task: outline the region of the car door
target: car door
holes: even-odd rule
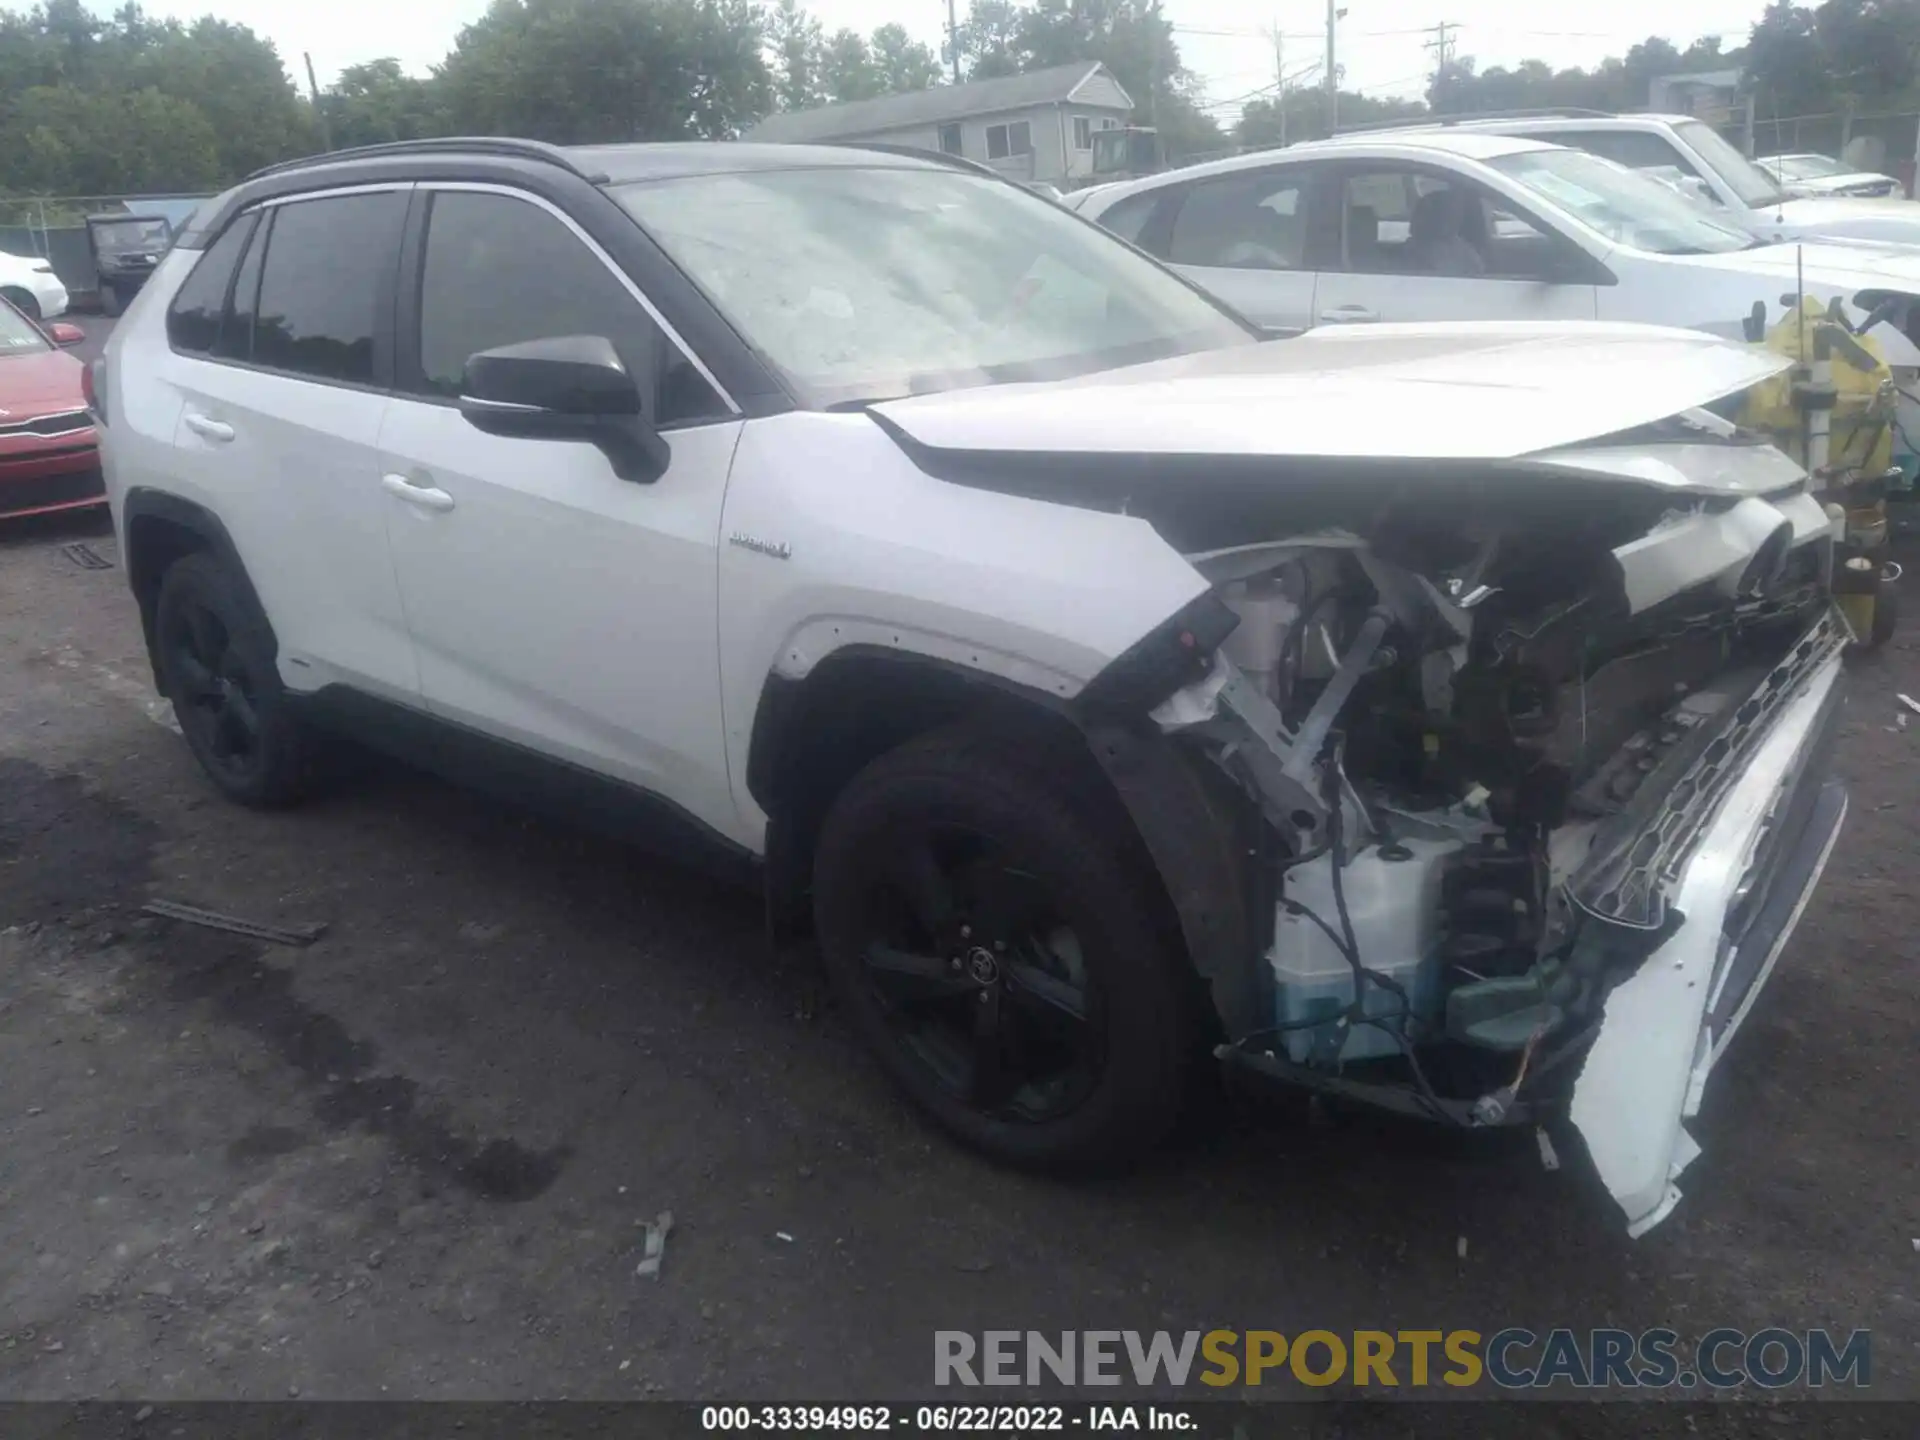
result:
[[[1311,327],[1315,300],[1315,274],[1310,260],[1314,215],[1311,203],[1311,167],[1291,165],[1240,171],[1179,186],[1138,242],[1246,317],[1270,331],[1299,331]]]
[[[210,249],[169,308],[169,350],[162,362],[182,402],[172,445],[182,493],[206,503],[231,534],[274,630],[282,679],[293,689],[315,690],[333,682],[408,701],[418,698],[417,674],[388,546],[388,510],[377,446],[392,374],[391,312],[409,186],[401,185],[291,198],[242,217]]]
[[[392,547],[428,710],[445,719],[653,792],[727,834],[738,825],[727,781],[715,643],[718,532],[727,477],[741,425],[735,407],[629,280],[574,222],[545,200],[494,186],[421,186],[409,230],[400,313],[400,388],[379,436]],[[671,451],[666,471],[650,484],[621,479],[601,450],[581,441],[490,436],[467,422],[457,404],[468,356],[501,346],[572,334],[610,340],[641,389],[645,411]]]
[[[1572,243],[1504,197],[1468,177],[1435,167],[1385,161],[1346,166],[1337,178],[1338,237],[1317,279],[1313,306],[1318,324],[1471,320],[1591,320],[1596,317],[1596,287],[1589,277],[1573,283],[1559,277],[1570,272]]]

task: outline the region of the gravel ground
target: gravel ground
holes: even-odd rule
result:
[[[117,560],[111,533],[85,521],[17,524],[0,533],[0,1378],[0,1398],[909,1398],[929,1392],[934,1329],[1627,1327],[1870,1327],[1877,1396],[1920,1398],[1920,1253],[1914,1158],[1913,838],[1920,805],[1920,721],[1896,730],[1894,693],[1920,693],[1920,639],[1859,663],[1840,769],[1854,782],[1855,812],[1798,937],[1707,1097],[1685,1201],[1664,1227],[1634,1243],[1581,1166],[1544,1173],[1527,1145],[1474,1146],[1389,1123],[1308,1124],[1300,1106],[1222,1112],[1140,1175],[1073,1187],[997,1171],[936,1138],[889,1092],[825,1000],[808,956],[766,954],[757,903],[636,855],[404,773],[377,773],[295,814],[249,814],[213,797],[152,692],[122,571],[80,569],[61,548],[78,539]],[[311,948],[276,948],[138,914],[152,896],[329,928]],[[636,1277],[645,1224],[667,1210],[674,1222],[659,1279]]]

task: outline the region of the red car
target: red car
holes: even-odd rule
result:
[[[95,430],[82,392],[84,364],[63,350],[86,339],[85,332],[72,324],[54,323],[42,329],[5,301],[0,301],[0,519],[106,503]]]

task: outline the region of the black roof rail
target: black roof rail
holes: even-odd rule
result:
[[[1007,176],[980,162],[934,149],[890,142],[832,141],[836,148],[858,149],[924,160],[966,170],[996,179],[1017,183]]]
[[[555,165],[593,183],[604,183],[606,176],[582,168],[562,148],[543,142],[516,137],[439,137],[381,143],[343,149],[276,163],[261,169],[246,177],[248,181],[309,167],[348,161],[415,155],[462,154],[533,160]]]

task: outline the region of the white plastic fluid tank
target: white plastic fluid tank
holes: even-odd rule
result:
[[[1430,1014],[1438,998],[1434,956],[1441,938],[1440,909],[1441,879],[1446,858],[1462,848],[1461,841],[1405,838],[1385,847],[1390,858],[1382,858],[1382,846],[1371,846],[1349,859],[1341,877],[1361,964],[1397,981],[1413,999],[1415,1014]],[[1280,905],[1269,960],[1275,981],[1277,1025],[1319,1018],[1333,1024],[1353,1004],[1355,975],[1333,940],[1307,917],[1290,914]],[[1342,928],[1332,886],[1332,857],[1328,854],[1286,872],[1282,897],[1314,912],[1338,935]],[[1356,1025],[1350,1032],[1339,1056],[1353,1060],[1401,1053],[1394,1036],[1373,1025]],[[1363,1013],[1398,1024],[1403,1009],[1399,997],[1387,988],[1367,981]],[[1321,1032],[1317,1027],[1286,1032],[1285,1046],[1296,1062],[1304,1061]]]
[[[1267,579],[1237,583],[1227,589],[1222,599],[1240,618],[1240,623],[1224,640],[1219,649],[1271,699],[1276,698],[1275,677],[1285,637],[1299,616],[1299,607],[1276,580]]]

